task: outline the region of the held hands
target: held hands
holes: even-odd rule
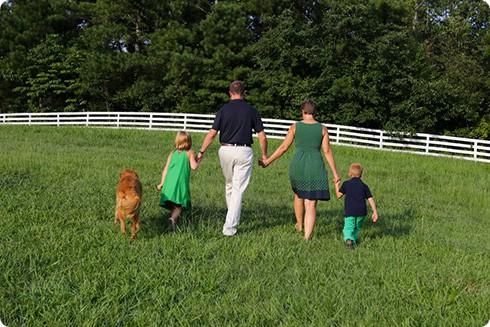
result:
[[[204,152],[203,151],[199,151],[196,158],[197,163],[199,164],[203,158],[204,154]]]
[[[258,160],[258,164],[263,168],[266,168],[270,163],[267,157],[268,156],[262,156],[262,158]]]

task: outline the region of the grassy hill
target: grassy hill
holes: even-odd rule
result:
[[[174,133],[108,129],[0,126],[0,320],[8,326],[136,326],[205,325],[262,326],[266,325],[369,326],[483,326],[490,318],[490,218],[490,165],[460,160],[334,146],[335,159],[344,179],[350,162],[359,161],[365,166],[364,179],[370,186],[379,206],[380,222],[374,225],[368,220],[361,235],[363,242],[355,251],[346,251],[342,239],[342,201],[321,202],[313,241],[305,242],[294,230],[291,192],[288,179],[288,166],[293,150],[267,169],[256,166],[246,196],[238,237],[226,238],[220,234],[225,215],[224,184],[217,156],[217,143],[208,151],[200,169],[191,175],[193,211],[184,217],[177,233],[166,233],[167,212],[158,206],[159,193],[155,190],[167,154],[172,148]],[[143,226],[135,243],[123,238],[113,224],[115,188],[120,170],[128,166],[139,171],[144,190],[142,216]],[[195,148],[200,145],[204,135],[193,133]],[[275,149],[280,142],[270,141],[270,149]]]

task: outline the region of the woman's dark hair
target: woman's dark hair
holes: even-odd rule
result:
[[[300,107],[302,112],[312,115],[316,113],[316,105],[314,101],[310,100],[306,100],[304,101],[303,101]]]

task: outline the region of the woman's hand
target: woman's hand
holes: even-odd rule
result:
[[[264,168],[266,168],[269,164],[268,158],[266,157],[261,158],[263,159],[259,159],[259,165]]]
[[[156,186],[156,187],[159,192],[162,188],[163,186],[163,183],[161,183]]]

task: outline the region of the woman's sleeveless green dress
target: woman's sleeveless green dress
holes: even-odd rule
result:
[[[191,207],[190,186],[190,163],[186,151],[180,151],[176,150],[171,154],[171,158],[165,179],[163,187],[161,191],[160,202],[160,206],[171,209],[170,204],[175,204],[181,206],[185,209],[189,209]]]
[[[323,200],[328,201],[330,197],[327,179],[327,175],[321,151],[323,135],[323,128],[320,123],[308,124],[301,122],[297,122],[295,133],[295,153],[291,163],[289,172],[292,189],[300,198],[312,200]]]

